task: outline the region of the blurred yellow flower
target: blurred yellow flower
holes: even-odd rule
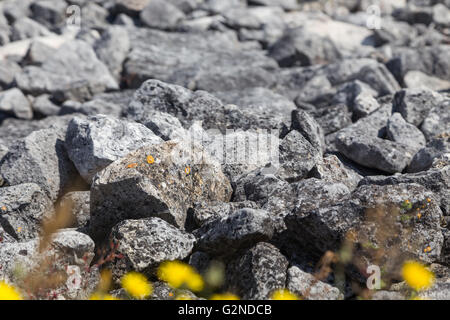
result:
[[[277,290],[272,293],[271,300],[300,300],[300,298],[298,296],[286,289],[281,289]]]
[[[157,274],[159,279],[168,283],[171,287],[175,288],[179,288],[185,285],[192,291],[197,292],[203,290],[204,284],[203,278],[189,265],[178,261],[166,261],[159,266]]]
[[[0,300],[23,300],[23,299],[19,292],[12,286],[2,281],[0,281]]]
[[[402,275],[407,284],[412,288],[417,291],[426,289],[432,286],[434,282],[434,274],[422,264],[418,262],[412,261],[408,261],[403,264],[402,270]]]
[[[239,297],[231,293],[223,293],[221,294],[215,294],[210,297],[210,300],[240,300]]]
[[[148,155],[147,158],[147,163],[149,164],[153,164],[155,161],[154,157],[150,155]]]
[[[152,285],[150,284],[145,276],[139,273],[135,272],[130,272],[122,277],[121,282],[122,287],[133,297],[139,299],[143,299],[149,296],[153,291]]]
[[[109,294],[94,293],[89,299],[90,300],[120,300],[120,299],[113,296]]]

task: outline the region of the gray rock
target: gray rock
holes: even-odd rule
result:
[[[88,224],[90,217],[90,191],[73,191],[75,192],[70,192],[63,196],[59,203],[59,207],[69,211],[69,215],[73,218],[73,223],[67,227],[78,228],[85,228]]]
[[[291,129],[300,132],[308,142],[310,142],[312,146],[320,151],[324,150],[325,144],[325,140],[323,131],[322,127],[318,124],[314,118],[305,111],[300,109],[292,111],[292,120]]]
[[[295,240],[299,246],[297,250],[306,250],[314,254],[336,249],[340,247],[348,232],[352,229],[352,243],[367,248],[353,253],[353,261],[355,265],[367,264],[373,257],[374,252],[369,248],[375,248],[376,252],[396,252],[395,257],[388,255],[380,259],[377,264],[385,269],[387,275],[395,271],[401,261],[405,259],[417,259],[426,262],[434,262],[440,259],[444,239],[440,226],[442,214],[433,193],[416,184],[399,184],[386,186],[365,185],[360,187],[344,201],[329,207],[313,210],[306,214],[293,214],[286,216],[285,221],[291,240]],[[411,207],[404,205],[406,199],[411,203]],[[422,216],[417,216],[417,207]],[[423,250],[429,247],[432,250]]]
[[[33,38],[41,36],[47,36],[52,33],[44,26],[34,20],[29,18],[25,17],[14,22],[11,31],[11,40],[14,41],[25,40],[23,39]]]
[[[16,75],[17,86],[25,92],[35,94],[50,93],[56,98],[61,101],[69,99],[78,100],[83,100],[91,98],[93,94],[102,92],[106,90],[114,90],[118,89],[118,85],[109,72],[107,68],[96,56],[92,48],[85,42],[77,40],[67,42],[57,49],[54,54],[48,57],[41,67],[31,66],[25,67],[22,73]]]
[[[247,209],[242,209],[229,216],[212,221],[194,233],[199,237],[195,249],[216,255],[227,256],[233,255],[237,250],[248,248],[261,241],[266,241],[271,239],[274,231],[274,225],[269,212],[263,210]]]
[[[403,79],[406,87],[411,88],[424,88],[436,91],[443,90],[448,90],[450,87],[450,81],[443,80],[436,77],[430,76],[420,71],[416,71],[412,70],[413,71],[408,71],[405,75]]]
[[[152,146],[146,146],[131,153],[125,157],[113,163],[97,174],[93,181],[91,188],[91,217],[90,228],[94,238],[99,239],[107,233],[112,226],[125,219],[133,219],[157,216],[172,224],[182,228],[186,219],[187,210],[196,202],[229,201],[232,189],[228,180],[221,171],[219,164],[215,161],[197,145],[190,145],[184,141],[171,141]]]
[[[130,42],[127,30],[125,28],[118,26],[113,26],[104,31],[104,32],[99,40],[94,44],[94,49],[98,58],[107,66],[109,70],[116,80],[120,81],[123,63],[130,49]]]
[[[280,167],[277,171],[277,175],[287,181],[294,182],[306,177],[310,171],[322,158],[321,154],[322,154],[321,150],[314,147],[311,144],[300,132],[293,130],[281,141],[280,148]]]
[[[420,297],[426,300],[449,300],[450,298],[450,282],[445,282],[443,283],[437,283],[431,288],[419,294]]]
[[[15,116],[21,119],[26,119],[28,120],[33,118],[33,111],[29,101],[20,90],[16,88],[13,88],[6,91],[0,93],[0,112],[4,112]]]
[[[54,27],[63,24],[66,18],[66,14],[67,4],[63,2],[55,0],[42,0],[33,2],[30,7],[33,19],[49,27]]]
[[[450,137],[444,137],[442,138],[437,138],[432,140],[423,148],[418,151],[414,156],[410,164],[407,169],[408,172],[418,172],[422,171],[427,170],[432,166],[434,160],[445,154],[450,152]]]
[[[401,114],[396,112],[389,119],[387,126],[387,136],[390,140],[410,146],[418,150],[425,146],[426,142],[425,138],[421,131],[413,125],[409,123],[404,120]]]
[[[51,116],[55,116],[59,114],[61,110],[61,108],[57,105],[51,101],[51,96],[47,94],[43,94],[35,98],[32,103],[32,108],[34,113],[40,116],[45,116],[43,117]]]
[[[286,280],[286,272],[288,265],[288,261],[279,251],[276,247],[268,243],[260,242],[227,265],[227,287],[230,292],[234,292],[243,299],[252,300],[267,300],[275,290],[284,288]]]
[[[150,1],[151,0],[119,0],[115,1],[115,7],[119,12],[123,12],[129,14],[135,14],[143,10]]]
[[[38,185],[31,183],[26,183],[13,186],[0,188],[0,223],[4,231],[8,233],[10,236],[19,241],[25,241],[30,240],[39,236],[42,222],[52,216],[54,212],[52,203]]]
[[[140,18],[143,23],[147,26],[151,28],[166,29],[172,29],[177,26],[178,22],[184,19],[185,17],[184,13],[174,5],[167,1],[159,0],[151,0],[148,4],[140,13]]]
[[[0,173],[6,183],[10,185],[17,185],[23,183],[36,183],[41,187],[52,201],[63,195],[64,191],[74,182],[76,175],[76,170],[68,156],[64,146],[64,134],[62,130],[53,128],[36,131],[16,143],[9,148],[9,152],[3,158],[0,163]]]
[[[297,1],[293,0],[250,0],[249,3],[251,5],[275,6],[279,6],[286,10],[293,10],[298,9],[299,6]]]
[[[361,93],[355,97],[353,107],[353,114],[355,119],[359,119],[367,116],[379,108],[380,106],[377,100],[369,93]]]
[[[323,128],[325,136],[330,134],[338,131],[352,124],[352,116],[348,109],[347,105],[341,104],[336,105],[320,109],[314,112],[314,116],[319,125]]]
[[[65,145],[70,159],[72,160],[81,176],[90,184],[94,175],[106,167],[111,163],[125,156],[131,152],[145,145],[151,145],[163,142],[160,138],[154,135],[152,131],[148,129],[143,125],[118,119],[104,115],[98,115],[83,119],[75,117],[68,125],[65,141]]]
[[[343,300],[343,294],[339,290],[339,289],[317,279],[313,275],[303,271],[296,266],[291,266],[287,271],[287,289],[296,294],[304,299],[309,300]]]
[[[399,112],[407,122],[414,124],[417,127],[421,125],[423,121],[427,116],[431,109],[439,104],[442,99],[440,95],[430,90],[420,89],[405,89],[396,93],[393,102],[393,112]]]
[[[162,262],[176,260],[182,260],[189,256],[194,246],[195,238],[190,234],[181,231],[159,218],[153,217],[153,218],[134,220],[126,220],[121,222],[112,229],[110,238],[112,242],[120,244],[117,250],[117,254],[122,254],[124,257],[114,264],[112,269],[114,278],[119,279],[125,273],[129,271],[146,272],[150,272]]]
[[[342,183],[348,187],[351,192],[357,187],[359,182],[363,177],[359,174],[353,170],[347,167],[334,155],[329,155],[324,157],[322,161],[315,165],[313,169],[310,172],[310,177],[312,177],[323,180],[329,182]]]
[[[427,116],[424,120],[420,128],[423,133],[428,141],[440,135],[445,135],[450,133],[450,100],[445,100],[437,106],[431,109]]]
[[[13,84],[15,74],[20,72],[21,70],[20,66],[16,63],[12,61],[8,60],[1,60],[0,63],[0,85],[4,90]]]
[[[281,67],[285,67],[306,66],[318,64],[325,64],[337,61],[342,57],[332,40],[327,37],[319,37],[306,31],[302,28],[296,28],[294,29],[289,29],[285,32],[284,36],[273,45],[269,50],[269,55],[276,60]]]

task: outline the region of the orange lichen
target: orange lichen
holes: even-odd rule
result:
[[[429,246],[427,247],[423,250],[425,253],[431,252],[430,251],[432,250],[430,246]]]
[[[128,165],[127,168],[135,168],[139,165],[136,163],[132,163]]]

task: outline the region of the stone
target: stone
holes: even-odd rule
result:
[[[65,144],[69,157],[76,167],[81,176],[89,183],[91,183],[93,176],[113,162],[125,156],[131,152],[145,145],[151,145],[159,143],[163,141],[150,130],[143,125],[118,119],[104,115],[98,115],[83,119],[75,117],[70,122],[68,126],[65,140]]]
[[[414,156],[412,160],[407,169],[408,172],[418,172],[428,170],[432,165],[434,160],[444,154],[450,152],[449,137],[445,137],[441,138],[437,138],[432,140],[423,148],[418,151]]]
[[[442,98],[440,95],[430,90],[418,89],[406,89],[400,91],[396,93],[393,102],[393,112],[399,112],[403,117],[406,121],[416,126],[420,126],[432,108],[438,105]]]
[[[309,143],[315,148],[321,151],[325,148],[325,140],[323,130],[322,128],[312,116],[306,112],[300,109],[292,111],[292,120],[291,129],[300,132]]]
[[[269,299],[271,295],[275,290],[284,288],[286,280],[286,272],[288,265],[288,261],[280,252],[276,247],[268,243],[260,242],[229,263],[227,266],[227,289],[231,292],[236,293],[241,299],[250,300],[264,300]]]
[[[118,86],[116,82],[109,72],[107,68],[96,56],[92,48],[86,43],[80,40],[73,40],[65,43],[55,51],[55,53],[47,58],[41,67],[32,66],[28,66],[24,68],[22,73],[16,75],[17,86],[23,91],[35,95],[46,93],[52,94],[54,98],[60,101],[71,99],[81,101],[91,98],[93,94],[102,92],[106,90],[117,90]]]
[[[390,140],[410,146],[418,150],[424,147],[426,143],[425,137],[419,129],[413,125],[405,121],[400,113],[395,112],[388,120],[387,129],[387,136]]]
[[[12,41],[16,41],[43,36],[48,36],[52,33],[44,26],[34,20],[29,18],[25,17],[16,21],[13,25],[11,31],[11,37]]]
[[[30,104],[29,100],[25,97],[21,90],[13,88],[6,91],[0,92],[0,112],[4,112],[12,115],[20,119],[24,119],[29,120],[33,118],[33,111]]]
[[[286,288],[293,293],[307,300],[343,300],[343,294],[339,290],[339,289],[317,279],[313,275],[303,271],[296,266],[291,266],[287,271],[287,284]]]
[[[41,225],[44,220],[51,218],[54,212],[52,203],[45,193],[43,192],[39,186],[33,183],[25,183],[13,186],[0,188],[0,223],[3,230],[16,240],[21,241],[27,241],[35,238],[39,236],[41,231]]]
[[[67,210],[69,211],[69,215],[73,218],[73,223],[67,227],[76,228],[86,228],[89,222],[90,216],[90,191],[74,191],[68,193],[63,196],[58,205],[60,209]]]
[[[123,64],[130,49],[130,42],[127,30],[125,28],[118,26],[112,26],[104,31],[101,37],[94,45],[94,49],[97,56],[107,67],[116,80],[120,82]]]
[[[183,228],[186,218],[187,211],[195,202],[230,201],[232,189],[228,180],[223,174],[219,164],[214,160],[200,147],[196,145],[190,145],[186,142],[174,140],[156,145],[143,147],[114,162],[95,176],[91,188],[91,216],[90,227],[94,240],[101,239],[109,230],[113,226],[122,220],[144,218],[157,216],[178,227]]]
[[[274,231],[274,224],[268,211],[245,208],[237,211],[233,214],[225,217],[214,220],[200,228],[194,233],[197,237],[196,250],[202,251],[216,255],[229,256],[242,249],[248,248],[261,241],[266,241],[271,239]]]
[[[50,27],[54,27],[64,23],[66,16],[67,4],[63,2],[55,0],[42,0],[33,2],[30,7],[33,19],[45,25]]]
[[[356,120],[367,116],[379,108],[380,106],[378,102],[371,94],[365,93],[361,93],[355,97],[353,107],[353,115]]]
[[[151,28],[166,29],[172,29],[176,27],[179,21],[184,19],[185,17],[184,13],[174,5],[167,1],[159,0],[151,0],[148,4],[140,13],[140,18],[143,23],[147,26]]]
[[[325,135],[328,135],[338,131],[352,124],[352,116],[348,109],[346,105],[342,104],[338,104],[333,106],[328,107],[317,110],[313,113],[316,121],[320,126],[323,130]]]
[[[33,113],[40,117],[55,116],[59,114],[61,110],[61,108],[57,105],[51,101],[51,96],[47,94],[44,94],[37,97],[33,100],[32,105]]]
[[[14,80],[14,78],[15,74],[20,72],[21,70],[20,66],[16,63],[12,61],[8,60],[0,60],[0,86],[4,89],[6,89],[11,86]]]
[[[429,141],[439,136],[439,135],[444,136],[450,134],[450,100],[445,100],[437,106],[431,109],[427,116],[424,120],[420,128],[423,133],[428,142]]]
[[[112,266],[113,278],[118,279],[124,274],[129,271],[133,271],[150,273],[156,267],[161,263],[168,260],[182,260],[189,256],[194,246],[195,239],[192,235],[179,230],[166,222],[159,218],[154,217],[150,218],[135,220],[125,220],[116,225],[112,230],[110,237],[111,242],[119,244],[116,254],[124,256]]]
[[[423,88],[436,91],[444,90],[448,90],[450,87],[450,81],[443,80],[436,77],[430,76],[420,71],[411,70],[413,71],[408,71],[405,75],[403,79],[406,87],[411,88]]]
[[[0,174],[8,185],[16,185],[24,183],[34,183],[38,184],[52,201],[63,195],[64,191],[74,183],[76,175],[76,170],[73,164],[70,160],[64,146],[64,133],[59,129],[51,128],[33,132],[23,139],[17,142],[9,148],[9,152],[1,159],[0,166]]]
[[[286,10],[293,10],[298,9],[298,5],[297,1],[293,0],[250,0],[249,3],[251,5],[273,6],[279,6]]]

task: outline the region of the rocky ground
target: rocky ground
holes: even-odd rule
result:
[[[204,273],[211,261],[224,262],[226,279],[219,290],[235,293],[244,299],[267,299],[275,289],[285,288],[307,299],[408,299],[400,270],[403,262],[409,258],[427,264],[437,276],[433,286],[419,295],[434,299],[450,299],[450,193],[449,189],[450,127],[450,2],[446,0],[337,0],[333,1],[261,0],[0,0],[0,278],[30,291],[29,298],[72,299],[86,298],[95,290],[101,269],[111,269],[115,283],[131,270],[146,274],[154,283],[153,299],[171,299],[167,285],[156,280],[155,270],[163,260],[182,260]],[[380,266],[382,281],[381,291],[367,291],[368,265]],[[47,275],[66,271],[70,281],[46,286],[28,274]]]

